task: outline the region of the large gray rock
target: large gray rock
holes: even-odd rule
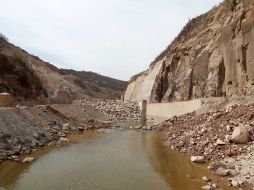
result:
[[[202,186],[201,189],[206,190],[212,190],[214,188],[210,185],[204,185],[206,186]]]
[[[197,163],[204,163],[205,161],[204,157],[202,156],[192,156],[191,159],[192,162]]]
[[[33,157],[25,157],[22,162],[25,163],[30,163],[34,162],[35,158]]]
[[[233,135],[232,133],[231,140],[232,142],[240,144],[244,144],[248,142],[249,136],[249,134],[247,128],[243,126],[238,127],[234,128]]]
[[[232,180],[231,183],[232,186],[236,188],[240,187],[240,185],[238,181],[234,180]]]

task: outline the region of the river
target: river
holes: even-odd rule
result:
[[[57,148],[44,148],[32,154],[37,160],[32,164],[23,164],[11,162],[5,162],[0,165],[0,187],[12,190],[196,190],[206,183],[201,181],[201,177],[208,174],[204,166],[191,163],[185,156],[177,152],[166,149],[162,144],[162,135],[157,132],[145,132],[129,131],[125,129],[106,129],[108,130],[88,131],[78,135],[72,135],[68,137],[71,143],[63,147]]]

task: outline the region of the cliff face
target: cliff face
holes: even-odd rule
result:
[[[32,100],[38,101],[38,103],[48,102],[52,101],[52,103],[57,102],[62,102],[66,99],[68,104],[71,99],[96,98],[119,99],[127,85],[127,82],[114,79],[89,72],[79,72],[59,69],[56,67],[30,54],[10,43],[7,40],[0,36],[0,92],[7,92],[13,95],[16,100]],[[64,94],[68,94],[57,101],[57,96],[59,89],[66,89]]]
[[[207,13],[192,20],[185,26],[179,35],[155,60],[150,66],[149,69],[133,77],[130,81],[125,94],[125,100],[134,101],[139,101],[145,99],[152,102],[170,101],[177,100],[185,100],[194,98],[218,96],[231,96],[254,95],[254,0],[225,0],[224,2]]]

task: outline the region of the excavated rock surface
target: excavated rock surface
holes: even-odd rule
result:
[[[178,117],[174,117],[160,124],[160,126],[166,135],[166,146],[184,153],[190,156],[204,156],[208,160],[217,160],[225,157],[239,155],[248,152],[248,147],[253,144],[254,136],[254,115],[253,108],[254,110],[254,105],[245,106],[239,105],[235,105],[221,111],[209,112],[209,113],[197,115],[195,112]],[[249,136],[249,142],[245,144],[239,144],[233,143],[229,137],[232,135],[234,127],[235,128],[239,126],[243,126],[248,130]]]
[[[200,16],[190,21],[183,29],[179,35],[155,60],[150,66],[149,69],[133,77],[130,81],[125,94],[125,100],[138,101],[145,99],[154,102],[179,100],[204,97],[231,96],[254,95],[254,5],[254,0],[225,0],[225,1],[207,13]]]

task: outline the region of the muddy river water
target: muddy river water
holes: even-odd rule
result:
[[[157,132],[144,132],[130,131],[122,129],[110,129],[98,131],[89,131],[79,135],[74,135],[69,137],[71,141],[69,145],[59,148],[44,148],[32,154],[37,160],[32,164],[23,164],[11,162],[5,162],[0,165],[0,188],[14,190],[196,190],[206,183],[201,181],[201,176],[208,175],[204,166],[193,164],[183,155],[165,148],[162,144],[162,135]]]

